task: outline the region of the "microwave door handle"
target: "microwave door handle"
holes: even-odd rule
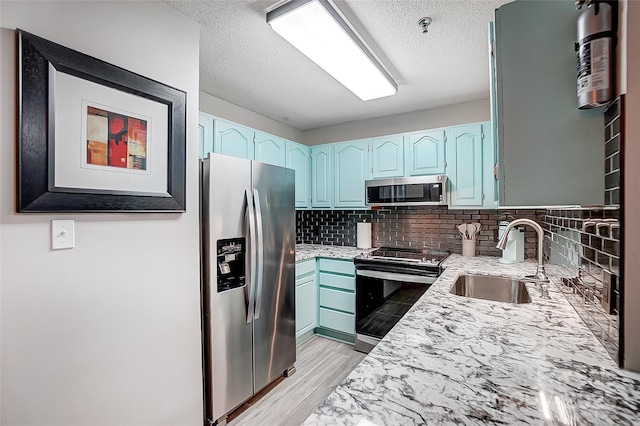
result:
[[[264,270],[264,239],[262,215],[260,199],[258,190],[254,188],[253,191],[253,196],[255,207],[255,218],[257,233],[257,278],[256,283],[257,287],[255,301],[255,308],[254,319],[258,319],[260,317],[264,280],[263,276]]]
[[[248,323],[252,323],[254,316],[256,279],[257,245],[257,238],[255,226],[255,214],[254,201],[250,189],[245,189],[246,209],[247,230],[249,235],[250,247],[249,262],[250,262],[248,286],[248,299],[246,309],[247,314],[246,321]]]

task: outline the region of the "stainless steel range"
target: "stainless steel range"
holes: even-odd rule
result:
[[[441,263],[448,257],[449,253],[444,251],[422,250],[412,248],[382,247],[368,254],[360,255],[354,259],[356,271],[356,327],[355,350],[367,353],[380,341],[435,281],[442,271]]]

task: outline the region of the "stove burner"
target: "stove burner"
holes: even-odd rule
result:
[[[362,256],[358,256],[361,260],[378,262],[401,263],[409,263],[437,266],[450,254],[446,251],[426,250],[425,251],[418,249],[412,248],[382,247],[368,254]]]

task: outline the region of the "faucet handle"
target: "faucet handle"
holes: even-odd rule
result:
[[[543,264],[539,263],[537,266],[535,275],[532,277],[538,282],[548,282],[549,280],[545,272],[545,268]]]
[[[549,288],[547,284],[542,284],[541,287],[541,298],[546,299],[551,299],[550,295],[549,294]]]
[[[538,286],[540,286],[551,281],[544,275],[540,276],[540,275],[536,273],[535,275],[527,275],[522,278],[521,281],[535,284]]]

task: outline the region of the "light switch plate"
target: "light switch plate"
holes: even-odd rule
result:
[[[51,234],[52,248],[53,250],[75,248],[75,243],[74,220],[51,220]]]

